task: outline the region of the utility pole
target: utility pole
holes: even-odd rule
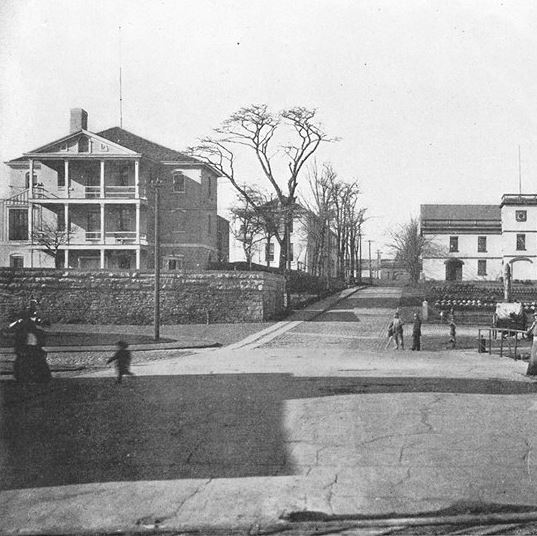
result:
[[[372,267],[371,250],[371,246],[372,240],[368,240],[369,250],[369,274],[370,284],[374,283],[373,282],[372,273]]]
[[[362,240],[361,229],[359,229],[358,234],[358,276],[359,284],[362,284]]]
[[[381,253],[380,249],[377,249],[377,261],[376,278],[379,279],[381,278],[380,272],[381,268]]]
[[[162,180],[158,176],[150,178],[149,183],[154,192],[154,340],[160,340],[160,220],[160,188],[162,185]]]

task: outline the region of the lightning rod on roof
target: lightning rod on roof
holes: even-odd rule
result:
[[[121,26],[119,26],[119,83],[119,102],[120,124],[120,128],[122,128],[123,116],[123,110],[122,106],[123,102],[122,95],[122,66],[121,43]]]
[[[518,149],[518,158],[519,178],[519,195],[522,195],[522,184],[521,165],[521,149],[519,144]]]

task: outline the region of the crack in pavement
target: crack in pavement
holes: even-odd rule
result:
[[[530,482],[532,482],[531,474],[530,469],[530,462],[532,450],[532,446],[526,438],[524,438],[524,442],[526,447],[526,451],[524,453],[522,457],[522,461],[525,463],[526,467],[526,472]]]
[[[323,488],[326,489],[328,488],[327,502],[329,507],[332,514],[334,514],[333,506],[332,504],[332,500],[334,493],[334,489],[333,491],[334,486],[338,483],[338,473],[336,473],[332,482]]]
[[[181,510],[188,501],[197,495],[210,484],[213,480],[211,477],[203,482],[189,495],[183,500],[181,502],[175,510],[173,514],[163,519],[164,520],[173,518],[178,516]]]

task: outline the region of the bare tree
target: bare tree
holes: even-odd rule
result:
[[[41,223],[39,228],[32,231],[31,238],[33,243],[42,246],[45,252],[54,258],[55,266],[57,269],[62,267],[60,252],[61,246],[68,244],[72,233],[69,229],[61,228],[55,223],[45,221]]]
[[[439,248],[434,244],[432,240],[423,236],[420,231],[420,223],[418,218],[412,218],[406,223],[401,225],[396,229],[390,233],[392,243],[388,245],[395,252],[395,259],[402,263],[410,275],[411,282],[415,285],[419,280],[422,263],[423,254],[439,254]]]
[[[316,110],[300,107],[296,107],[284,110],[276,114],[270,111],[265,104],[243,107],[229,117],[219,128],[215,129],[215,135],[203,138],[197,146],[189,148],[191,154],[208,163],[222,176],[227,178],[238,192],[261,217],[265,216],[263,209],[251,195],[247,188],[243,187],[235,168],[237,150],[242,146],[252,150],[264,178],[273,191],[280,210],[280,215],[283,221],[275,222],[273,218],[266,222],[267,227],[280,245],[279,267],[287,270],[290,250],[290,231],[300,175],[305,164],[312,156],[322,142],[335,141],[327,136],[316,120]],[[276,134],[285,135],[289,129],[295,141],[278,143],[275,138]],[[280,160],[274,161],[277,155]],[[282,172],[276,171],[283,168]]]
[[[355,273],[357,262],[356,262],[358,250],[358,239],[361,227],[365,219],[366,208],[359,208],[358,202],[360,193],[359,183],[355,180],[351,183],[340,181],[335,174],[332,179],[331,199],[334,209],[334,221],[333,225],[336,236],[337,252],[337,272],[339,277],[347,278]]]
[[[330,163],[324,163],[321,168],[314,162],[308,173],[309,192],[311,201],[305,198],[300,201],[306,209],[301,215],[302,226],[307,239],[308,249],[308,257],[312,273],[319,276],[330,274],[331,232],[331,226],[334,216],[334,210],[332,204],[332,185],[336,175]]]

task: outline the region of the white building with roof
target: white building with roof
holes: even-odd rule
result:
[[[431,280],[459,281],[466,280],[498,280],[503,274],[505,265],[509,263],[513,280],[537,280],[537,195],[521,194],[504,194],[499,205],[439,205],[427,204],[421,206],[421,234],[429,240],[432,247],[423,256],[423,278]]]
[[[217,217],[217,174],[214,169],[199,160],[116,127],[96,133],[87,130],[88,113],[80,108],[71,109],[69,134],[6,163],[10,169],[8,197],[0,201],[0,266],[94,270],[147,270],[154,266],[154,249],[156,198],[154,184],[158,181],[159,195],[158,209],[161,267],[166,271],[205,269],[208,264],[228,255],[221,246],[229,241],[219,240],[219,234],[227,229]]]

